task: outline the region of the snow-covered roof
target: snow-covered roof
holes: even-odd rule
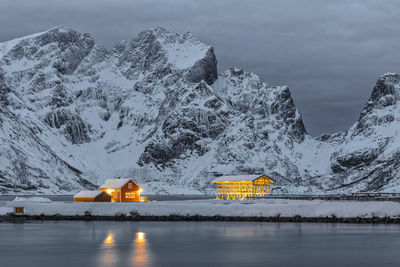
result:
[[[264,176],[270,179],[270,181],[271,179],[265,175],[261,175],[260,174],[256,175],[237,175],[221,176],[211,182],[216,182],[233,181],[253,181],[259,178]]]
[[[74,195],[74,197],[83,197],[94,198],[103,193],[103,191],[93,191],[85,190],[83,191],[82,191]]]
[[[121,188],[130,181],[134,181],[130,179],[107,179],[104,183],[104,184],[100,186],[100,189],[110,188],[119,189]]]

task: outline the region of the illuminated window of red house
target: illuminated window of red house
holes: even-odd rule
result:
[[[128,198],[135,198],[135,193],[133,192],[127,192],[126,194],[125,192],[125,197]]]

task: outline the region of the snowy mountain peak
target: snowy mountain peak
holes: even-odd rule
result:
[[[400,98],[400,74],[388,73],[381,76],[380,76],[374,89],[371,95],[371,99],[370,100],[374,102],[378,101],[383,98],[392,97],[392,99],[387,101],[386,104],[384,103],[380,103],[384,105],[389,105],[391,103],[397,103],[397,102]]]
[[[144,72],[155,72],[157,76],[163,75],[167,75],[173,72],[184,72],[184,76],[191,82],[197,82],[204,80],[210,84],[217,78],[217,63],[213,48],[200,42],[194,38],[192,34],[177,34],[160,27],[157,27],[150,30],[143,31],[129,43],[123,43],[118,45],[117,49],[120,53],[119,64],[125,74],[128,78],[138,77]]]
[[[287,132],[293,134],[296,140],[302,140],[306,132],[300,113],[295,106],[291,96],[288,86],[269,86],[265,83],[254,73],[247,72],[242,69],[233,67],[229,69],[219,76],[212,86],[221,97],[225,98],[234,108],[242,112],[266,117],[271,119],[271,123],[275,124],[275,128],[288,127]]]
[[[191,193],[209,190],[210,182],[215,174],[235,174],[267,173],[277,181],[274,187],[282,192],[299,193],[338,192],[368,190],[389,190],[400,188],[399,90],[400,79],[398,74],[385,74],[380,77],[360,118],[347,132],[314,138],[308,135],[287,86],[271,86],[264,82],[255,74],[239,68],[232,68],[217,76],[217,61],[212,47],[197,40],[191,33],[177,34],[160,27],[144,31],[131,41],[121,41],[111,51],[95,43],[90,34],[82,34],[63,25],[50,30],[0,44],[0,192],[75,192],[83,187],[91,188],[109,178],[120,177],[133,177],[149,193]]]
[[[61,74],[72,74],[76,69],[84,58],[88,55],[95,45],[93,38],[88,34],[81,34],[74,30],[64,26],[60,26],[44,32],[6,42],[1,45],[0,54],[0,62],[3,63],[3,69],[9,73],[19,73],[20,80],[32,78],[30,72],[38,72],[35,70],[43,70],[47,68],[51,68]],[[11,85],[14,81],[10,81]]]
[[[76,32],[76,30],[68,26],[64,25],[58,25],[46,31],[47,32],[57,31],[58,32]]]
[[[76,45],[86,49],[93,47],[94,41],[92,37],[88,33],[82,34],[78,32],[71,28],[64,26],[58,26],[49,30],[19,38],[6,42],[0,44],[1,49],[0,50],[4,53],[6,53],[13,49],[17,52],[23,53],[22,48],[33,50],[35,45],[38,46],[44,46],[49,44],[54,43],[58,44],[61,48],[65,48],[71,45]]]
[[[370,130],[375,130],[370,127],[382,125],[388,125],[396,120],[400,119],[400,102],[399,104],[400,96],[400,74],[388,73],[379,77],[376,84],[366,105],[362,112],[361,112],[359,120],[356,126],[357,133],[362,132],[365,134],[370,134]],[[365,130],[370,129],[369,132]]]

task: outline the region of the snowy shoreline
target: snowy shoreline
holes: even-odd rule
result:
[[[288,222],[326,222],[371,223],[400,223],[400,203],[394,202],[365,201],[361,202],[354,201],[290,200],[274,199],[250,201],[193,200],[181,201],[168,201],[137,203],[108,203],[68,202],[35,202],[27,200],[25,201],[11,202],[11,201],[0,204],[0,221],[8,222],[30,220],[118,220],[141,221],[261,221]],[[24,215],[13,215],[14,207],[24,207]]]
[[[299,216],[289,217],[262,217],[258,216],[248,217],[239,216],[235,217],[229,216],[206,216],[196,215],[192,216],[180,215],[158,216],[144,216],[140,215],[136,216],[127,216],[123,215],[115,216],[101,216],[79,215],[72,216],[54,215],[44,215],[30,216],[26,215],[20,216],[4,215],[0,217],[0,223],[18,223],[40,221],[130,221],[134,222],[145,221],[154,221],[177,222],[187,221],[192,222],[242,222],[280,222],[284,223],[288,222],[295,223],[339,223],[362,224],[400,224],[400,218],[382,217],[384,218],[376,217],[369,218],[361,217],[348,218],[326,217],[303,217]]]

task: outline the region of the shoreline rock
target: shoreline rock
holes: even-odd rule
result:
[[[139,215],[131,216],[127,215],[115,216],[95,216],[87,214],[85,215],[75,215],[71,216],[61,215],[6,215],[0,216],[0,223],[19,223],[39,221],[166,221],[170,222],[191,221],[214,221],[235,222],[261,222],[306,223],[342,223],[365,224],[400,224],[400,218],[384,217],[367,217],[338,218],[334,216],[326,217],[305,217],[299,216],[289,217],[273,216],[275,217],[252,216],[223,216],[179,215],[158,216],[150,215]]]

